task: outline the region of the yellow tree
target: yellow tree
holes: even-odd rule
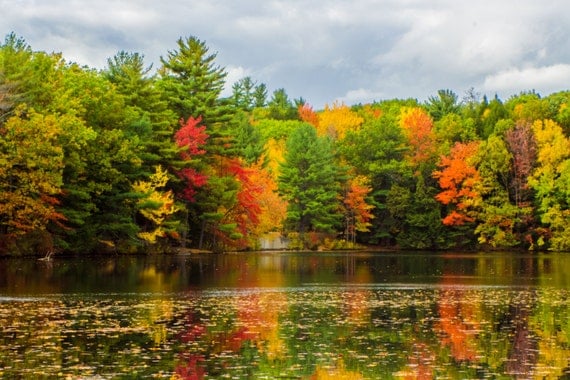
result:
[[[570,201],[570,140],[565,136],[561,127],[555,122],[551,120],[538,120],[533,123],[532,127],[537,147],[537,166],[528,180],[531,187],[535,192],[535,198],[538,202],[538,207],[541,214],[541,221],[549,226],[551,234],[550,249],[557,250],[570,250],[570,211],[569,207]],[[539,240],[539,244],[544,243]]]
[[[327,135],[336,140],[342,140],[346,134],[347,131],[357,131],[365,120],[355,112],[353,112],[348,106],[334,101],[333,106],[325,105],[325,110],[318,114],[318,122],[316,126],[319,135],[322,136]]]
[[[175,224],[169,223],[168,217],[179,210],[174,203],[174,194],[170,191],[162,191],[168,181],[168,172],[159,165],[155,167],[155,173],[149,176],[149,181],[137,181],[133,186],[133,190],[142,196],[137,202],[137,206],[140,214],[144,217],[147,222],[142,232],[138,234],[140,238],[147,242],[152,244],[156,243],[158,237],[165,237],[169,234],[174,237],[178,237],[174,227]]]

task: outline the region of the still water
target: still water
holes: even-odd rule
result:
[[[72,378],[265,379],[491,379],[570,378],[570,255],[400,253],[276,253],[174,256],[55,258],[50,263],[29,259],[0,259],[0,378]]]

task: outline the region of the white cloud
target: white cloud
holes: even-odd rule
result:
[[[506,93],[513,95],[522,91],[531,90],[535,90],[546,95],[549,93],[569,89],[570,83],[570,64],[556,64],[548,66],[520,68],[513,68],[489,75],[485,78],[483,86],[484,90]]]
[[[471,87],[482,90],[507,86],[502,78],[538,77],[544,83],[559,64],[570,64],[570,9],[566,0],[549,0],[548,5],[534,0],[482,0],[474,2],[451,0],[316,0],[309,2],[302,0],[220,0],[212,1],[162,0],[97,1],[79,0],[19,0],[15,7],[12,0],[0,0],[0,29],[24,37],[33,49],[61,52],[67,60],[99,68],[120,49],[144,54],[148,64],[160,65],[159,58],[175,48],[178,37],[195,36],[206,42],[211,52],[218,52],[216,63],[228,70],[228,87],[246,74],[257,81],[266,83],[270,91],[282,87],[295,97],[301,96],[317,107],[341,98],[345,103],[399,97],[425,99],[445,87],[459,93]]]
[[[232,87],[234,83],[245,77],[250,75],[247,69],[240,66],[229,66],[224,68],[227,74],[225,82],[225,86],[222,92],[222,96],[226,97],[227,96],[231,95],[232,91]]]
[[[374,101],[382,100],[385,96],[385,94],[379,91],[375,91],[370,89],[362,88],[357,89],[349,90],[346,94],[338,99],[337,100],[343,103],[348,105],[362,103],[364,104],[373,102]]]

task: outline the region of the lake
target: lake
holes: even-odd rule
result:
[[[74,378],[261,379],[479,379],[570,378],[570,254],[490,254],[341,252],[321,253],[263,253],[171,256],[54,258],[51,262],[12,258],[0,259],[0,378]]]

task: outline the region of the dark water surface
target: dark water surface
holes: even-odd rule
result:
[[[405,253],[278,253],[140,257],[56,258],[49,263],[30,259],[0,259],[0,378],[57,378],[280,379],[485,379],[570,378],[570,254],[447,254]]]

